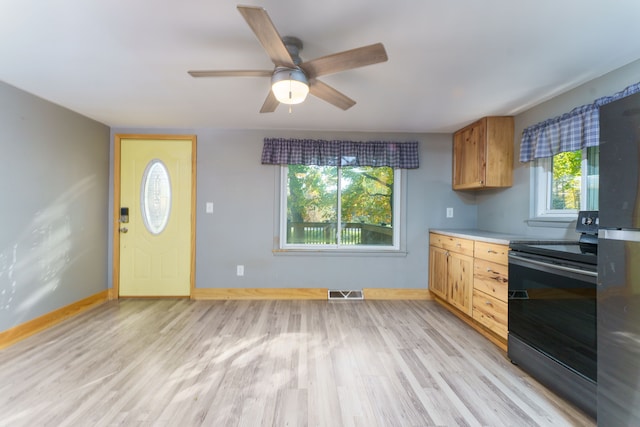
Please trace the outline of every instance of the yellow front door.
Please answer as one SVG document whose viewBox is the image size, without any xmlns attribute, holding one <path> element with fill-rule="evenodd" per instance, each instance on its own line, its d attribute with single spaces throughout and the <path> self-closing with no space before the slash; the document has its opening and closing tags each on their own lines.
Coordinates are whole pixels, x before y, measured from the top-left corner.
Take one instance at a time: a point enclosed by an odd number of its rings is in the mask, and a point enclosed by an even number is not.
<svg viewBox="0 0 640 427">
<path fill-rule="evenodd" d="M 117 137 L 116 144 L 120 143 L 120 194 L 119 207 L 116 213 L 119 218 L 118 228 L 119 236 L 119 297 L 190 296 L 192 273 L 192 251 L 193 169 L 192 158 L 195 148 L 195 137 L 138 137 Z"/>
</svg>

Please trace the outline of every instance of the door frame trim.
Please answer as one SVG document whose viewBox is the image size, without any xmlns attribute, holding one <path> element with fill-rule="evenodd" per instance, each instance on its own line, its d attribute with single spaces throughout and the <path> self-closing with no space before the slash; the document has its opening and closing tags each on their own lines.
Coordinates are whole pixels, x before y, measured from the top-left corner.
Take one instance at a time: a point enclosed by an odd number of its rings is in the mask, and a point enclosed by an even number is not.
<svg viewBox="0 0 640 427">
<path fill-rule="evenodd" d="M 195 252 L 196 248 L 195 243 L 196 221 L 196 177 L 197 139 L 197 135 L 149 134 L 115 134 L 114 139 L 113 184 L 113 200 L 112 225 L 113 229 L 112 240 L 112 286 L 109 290 L 109 299 L 119 299 L 120 248 L 120 223 L 119 223 L 121 171 L 121 140 L 136 139 L 161 140 L 191 140 L 191 217 L 190 244 L 191 248 L 190 261 L 190 285 L 189 298 L 193 297 L 195 286 Z"/>
</svg>

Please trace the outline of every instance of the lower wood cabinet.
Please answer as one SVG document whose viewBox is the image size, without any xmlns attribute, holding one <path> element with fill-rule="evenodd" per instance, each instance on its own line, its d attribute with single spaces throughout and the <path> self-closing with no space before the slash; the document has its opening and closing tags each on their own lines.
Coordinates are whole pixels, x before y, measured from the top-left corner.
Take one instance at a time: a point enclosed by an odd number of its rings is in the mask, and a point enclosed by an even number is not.
<svg viewBox="0 0 640 427">
<path fill-rule="evenodd" d="M 433 245 L 429 247 L 429 257 L 430 261 L 429 272 L 429 291 L 443 299 L 447 300 L 448 290 L 448 251 Z"/>
<path fill-rule="evenodd" d="M 447 301 L 452 305 L 468 315 L 472 315 L 473 269 L 473 257 L 460 254 L 450 251 L 448 259 L 448 296 Z"/>
<path fill-rule="evenodd" d="M 430 233 L 429 288 L 438 300 L 492 341 L 505 350 L 508 330 L 508 246 L 481 241 L 452 237 L 436 233 Z"/>
<path fill-rule="evenodd" d="M 464 252 L 472 252 L 473 242 L 469 240 L 439 235 L 432 240 L 430 247 L 430 272 L 429 289 L 436 295 L 469 316 L 472 315 L 473 258 L 469 255 L 465 255 Z"/>
<path fill-rule="evenodd" d="M 472 318 L 506 341 L 508 332 L 508 246 L 491 243 L 476 241 L 474 248 L 474 276 L 473 307 Z"/>
<path fill-rule="evenodd" d="M 484 326 L 492 331 L 505 340 L 507 339 L 508 327 L 508 307 L 506 302 L 499 300 L 479 291 L 474 290 L 473 295 L 473 305 L 472 318 Z"/>
</svg>

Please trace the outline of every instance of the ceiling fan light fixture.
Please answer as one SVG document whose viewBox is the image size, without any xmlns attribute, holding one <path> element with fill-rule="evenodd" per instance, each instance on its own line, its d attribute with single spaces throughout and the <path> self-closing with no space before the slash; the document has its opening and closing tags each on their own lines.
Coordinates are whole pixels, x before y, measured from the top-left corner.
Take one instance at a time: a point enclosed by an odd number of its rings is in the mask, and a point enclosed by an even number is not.
<svg viewBox="0 0 640 427">
<path fill-rule="evenodd" d="M 309 83 L 307 77 L 301 69 L 297 68 L 278 67 L 273 74 L 271 80 L 273 94 L 280 103 L 289 104 L 299 104 L 305 100 L 309 92 Z"/>
</svg>

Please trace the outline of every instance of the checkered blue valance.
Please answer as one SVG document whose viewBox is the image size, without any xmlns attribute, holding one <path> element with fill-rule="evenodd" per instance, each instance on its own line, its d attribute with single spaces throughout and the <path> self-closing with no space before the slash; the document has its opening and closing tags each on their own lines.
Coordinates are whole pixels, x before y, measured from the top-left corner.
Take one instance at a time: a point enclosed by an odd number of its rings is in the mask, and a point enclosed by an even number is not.
<svg viewBox="0 0 640 427">
<path fill-rule="evenodd" d="M 302 139 L 265 138 L 262 155 L 262 164 L 278 164 L 283 165 L 296 164 L 326 166 L 387 166 L 395 168 L 414 169 L 419 167 L 418 142 L 383 142 L 379 141 L 359 142 L 334 140 L 330 141 L 322 140 Z"/>
<path fill-rule="evenodd" d="M 528 162 L 537 158 L 551 157 L 558 153 L 571 151 L 599 145 L 599 107 L 615 100 L 640 92 L 640 83 L 636 83 L 613 95 L 597 99 L 591 104 L 580 106 L 565 114 L 541 122 L 525 129 L 522 135 L 520 153 L 520 162 Z"/>
</svg>

